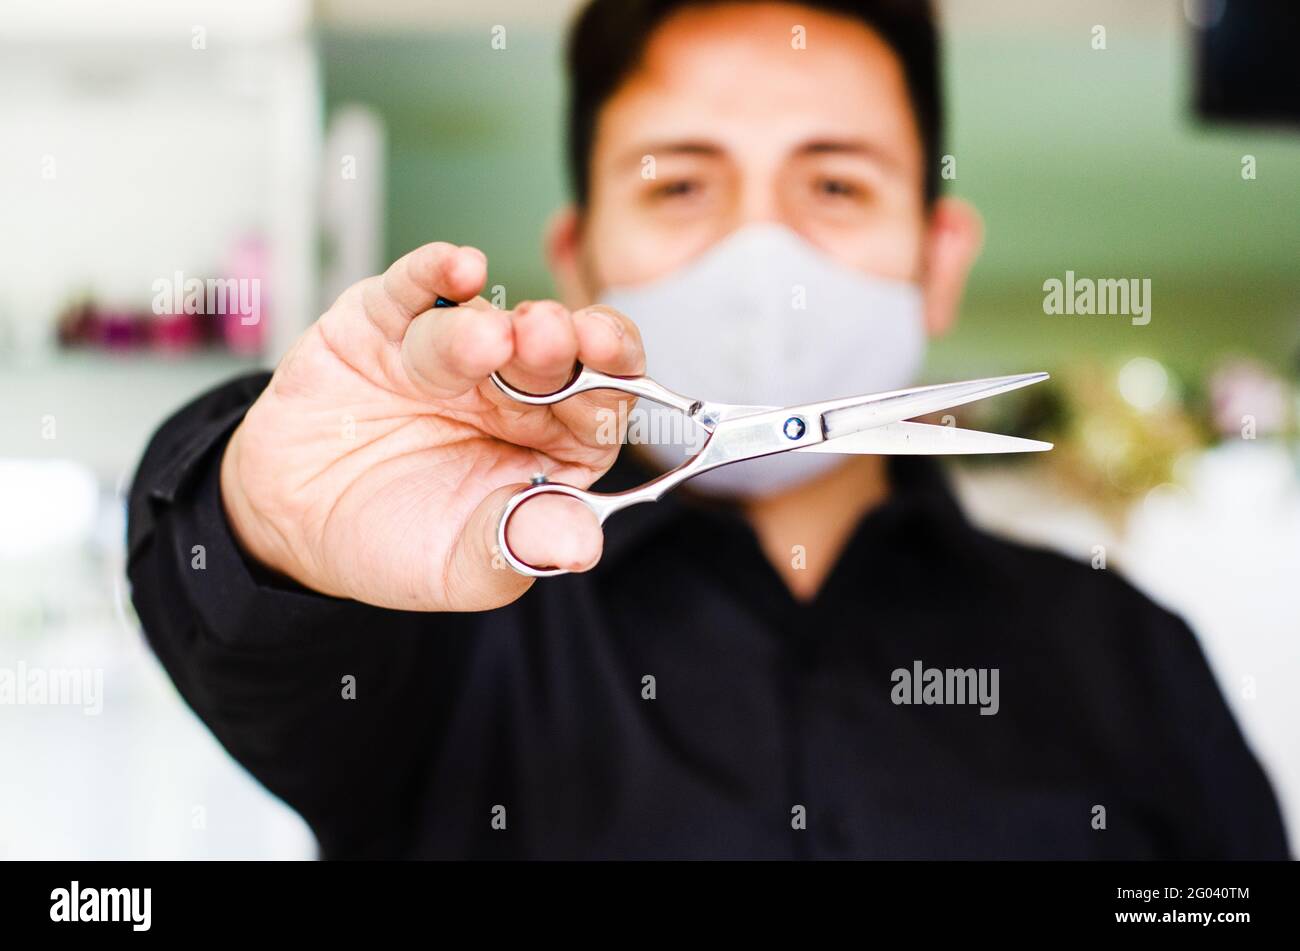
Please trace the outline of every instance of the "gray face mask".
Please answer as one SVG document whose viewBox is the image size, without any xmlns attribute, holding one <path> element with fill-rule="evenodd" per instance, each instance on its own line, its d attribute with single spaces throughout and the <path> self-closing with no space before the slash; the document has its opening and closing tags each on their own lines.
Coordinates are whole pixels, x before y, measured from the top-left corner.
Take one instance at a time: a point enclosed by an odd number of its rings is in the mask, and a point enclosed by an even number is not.
<svg viewBox="0 0 1300 951">
<path fill-rule="evenodd" d="M 835 261 L 786 226 L 764 223 L 742 227 L 669 276 L 642 285 L 607 288 L 600 301 L 627 314 L 639 326 L 646 350 L 648 373 L 664 385 L 691 397 L 729 403 L 785 405 L 901 388 L 912 383 L 923 361 L 926 343 L 921 294 L 917 285 L 864 274 Z M 774 494 L 823 474 L 843 461 L 834 454 L 790 452 L 721 467 L 691 480 L 691 488 L 711 494 L 750 498 Z M 629 417 L 628 443 L 637 444 L 664 467 L 675 467 L 700 448 L 705 436 L 672 412 L 642 401 Z"/>
</svg>

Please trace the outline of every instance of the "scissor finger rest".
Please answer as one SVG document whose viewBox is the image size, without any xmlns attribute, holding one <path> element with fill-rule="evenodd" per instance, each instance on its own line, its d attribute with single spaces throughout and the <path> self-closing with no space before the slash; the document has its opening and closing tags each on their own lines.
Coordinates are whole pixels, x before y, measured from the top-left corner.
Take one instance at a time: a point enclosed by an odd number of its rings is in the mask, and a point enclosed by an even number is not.
<svg viewBox="0 0 1300 951">
<path fill-rule="evenodd" d="M 643 397 L 691 415 L 699 408 L 701 402 L 675 392 L 644 376 L 620 376 L 602 373 L 577 362 L 572 376 L 564 386 L 554 392 L 545 394 L 533 394 L 518 389 L 503 379 L 498 371 L 489 375 L 493 383 L 504 393 L 516 401 L 530 405 L 552 405 L 579 394 L 600 389 L 610 389 L 638 397 Z"/>
</svg>

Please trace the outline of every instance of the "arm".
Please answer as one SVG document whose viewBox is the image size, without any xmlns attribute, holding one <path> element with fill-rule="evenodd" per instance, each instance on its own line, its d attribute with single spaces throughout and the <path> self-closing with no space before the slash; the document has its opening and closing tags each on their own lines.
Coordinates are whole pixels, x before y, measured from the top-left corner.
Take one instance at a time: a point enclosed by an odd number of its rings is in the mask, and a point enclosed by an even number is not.
<svg viewBox="0 0 1300 951">
<path fill-rule="evenodd" d="M 1186 805 L 1175 818 L 1181 827 L 1182 858 L 1222 860 L 1283 860 L 1289 858 L 1286 834 L 1276 799 L 1268 779 L 1236 723 L 1193 632 L 1181 618 L 1153 606 L 1156 616 L 1152 624 L 1151 682 L 1162 685 L 1162 708 L 1166 712 L 1165 725 L 1173 734 L 1172 743 L 1179 782 L 1186 790 Z"/>
<path fill-rule="evenodd" d="M 320 595 L 266 571 L 240 551 L 227 522 L 219 490 L 220 459 L 230 432 L 268 381 L 264 374 L 237 379 L 196 400 L 167 421 L 154 437 L 135 478 L 130 501 L 128 568 L 135 605 L 148 639 L 181 694 L 228 751 L 274 793 L 300 812 L 315 832 L 325 855 L 400 855 L 438 740 L 438 730 L 463 649 L 479 616 L 391 611 Z M 355 678 L 355 699 L 344 699 L 346 677 Z"/>
<path fill-rule="evenodd" d="M 606 307 L 571 312 L 553 302 L 526 303 L 504 312 L 476 296 L 486 282 L 486 258 L 474 249 L 433 242 L 396 261 L 384 274 L 353 284 L 292 346 L 273 373 L 236 380 L 180 410 L 154 437 L 135 480 L 131 501 L 129 574 L 146 634 L 182 694 L 232 754 L 311 823 L 327 854 L 401 855 L 458 682 L 457 672 L 488 612 L 518 600 L 534 582 L 494 558 L 495 530 L 505 501 L 537 471 L 586 488 L 614 462 L 621 441 L 601 437 L 603 414 L 626 420 L 625 396 L 607 391 L 580 395 L 553 407 L 526 407 L 504 396 L 488 377 L 497 370 L 528 391 L 555 389 L 570 377 L 576 360 L 609 373 L 640 373 L 645 359 L 634 324 Z M 593 513 L 570 498 L 548 497 L 530 501 L 510 523 L 511 547 L 530 563 L 587 569 L 599 558 L 603 536 Z"/>
</svg>

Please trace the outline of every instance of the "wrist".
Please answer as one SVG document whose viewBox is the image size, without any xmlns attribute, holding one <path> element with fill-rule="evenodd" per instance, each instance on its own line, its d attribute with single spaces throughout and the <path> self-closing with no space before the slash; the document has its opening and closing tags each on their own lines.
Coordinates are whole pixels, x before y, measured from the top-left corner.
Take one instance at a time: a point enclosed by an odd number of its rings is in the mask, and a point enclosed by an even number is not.
<svg viewBox="0 0 1300 951">
<path fill-rule="evenodd" d="M 241 437 L 244 425 L 242 421 L 231 436 L 223 452 L 220 470 L 220 494 L 225 516 L 235 542 L 246 557 L 277 573 L 291 575 L 272 545 L 268 544 L 264 527 L 246 493 L 242 476 Z"/>
</svg>

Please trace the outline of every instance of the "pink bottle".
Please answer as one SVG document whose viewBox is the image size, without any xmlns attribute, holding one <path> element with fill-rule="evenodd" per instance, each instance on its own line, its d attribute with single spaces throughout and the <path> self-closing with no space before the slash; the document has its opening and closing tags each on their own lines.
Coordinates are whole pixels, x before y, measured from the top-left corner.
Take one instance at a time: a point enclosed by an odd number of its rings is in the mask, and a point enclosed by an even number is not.
<svg viewBox="0 0 1300 951">
<path fill-rule="evenodd" d="M 234 353 L 252 356 L 262 352 L 267 333 L 266 322 L 268 314 L 265 278 L 269 270 L 267 250 L 261 236 L 249 235 L 234 243 L 227 269 L 227 277 L 235 279 L 237 290 L 234 299 L 230 301 L 225 314 L 218 316 L 226 346 Z"/>
</svg>

